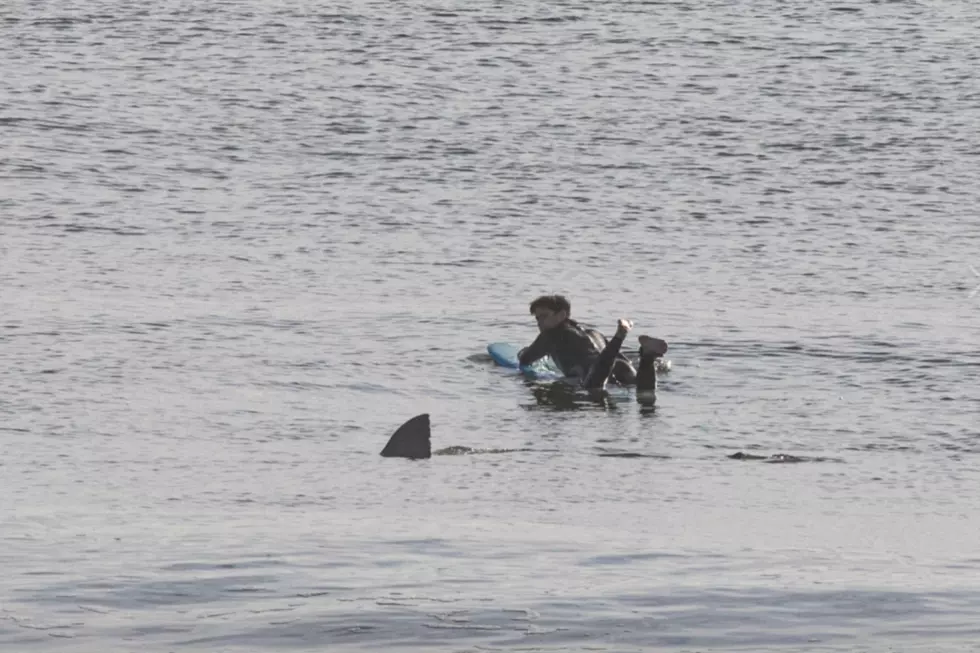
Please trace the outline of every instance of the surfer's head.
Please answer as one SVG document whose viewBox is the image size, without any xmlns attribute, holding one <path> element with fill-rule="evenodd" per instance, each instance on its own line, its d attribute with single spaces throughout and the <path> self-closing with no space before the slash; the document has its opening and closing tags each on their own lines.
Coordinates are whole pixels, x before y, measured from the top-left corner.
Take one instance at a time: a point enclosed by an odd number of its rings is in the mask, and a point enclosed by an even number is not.
<svg viewBox="0 0 980 653">
<path fill-rule="evenodd" d="M 530 313 L 534 315 L 540 330 L 543 331 L 557 327 L 569 318 L 571 309 L 569 301 L 563 295 L 544 295 L 537 298 L 530 303 Z"/>
</svg>

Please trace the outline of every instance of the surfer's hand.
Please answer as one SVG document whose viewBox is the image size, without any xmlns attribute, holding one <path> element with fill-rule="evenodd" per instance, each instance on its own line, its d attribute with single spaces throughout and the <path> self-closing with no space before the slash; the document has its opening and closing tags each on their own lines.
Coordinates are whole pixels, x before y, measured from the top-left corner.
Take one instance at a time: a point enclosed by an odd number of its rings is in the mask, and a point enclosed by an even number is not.
<svg viewBox="0 0 980 653">
<path fill-rule="evenodd" d="M 633 327 L 632 321 L 625 319 L 621 319 L 618 321 L 617 334 L 619 336 L 625 336 Z"/>
</svg>

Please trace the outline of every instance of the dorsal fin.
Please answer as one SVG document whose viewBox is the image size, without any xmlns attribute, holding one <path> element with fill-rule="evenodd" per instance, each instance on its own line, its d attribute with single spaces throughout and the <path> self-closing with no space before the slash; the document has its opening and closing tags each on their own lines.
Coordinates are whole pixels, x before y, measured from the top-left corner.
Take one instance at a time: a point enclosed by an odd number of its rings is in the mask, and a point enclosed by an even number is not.
<svg viewBox="0 0 980 653">
<path fill-rule="evenodd" d="M 385 457 L 401 457 L 415 459 L 426 459 L 431 457 L 431 431 L 429 413 L 424 413 L 409 419 L 396 430 L 380 454 Z"/>
</svg>

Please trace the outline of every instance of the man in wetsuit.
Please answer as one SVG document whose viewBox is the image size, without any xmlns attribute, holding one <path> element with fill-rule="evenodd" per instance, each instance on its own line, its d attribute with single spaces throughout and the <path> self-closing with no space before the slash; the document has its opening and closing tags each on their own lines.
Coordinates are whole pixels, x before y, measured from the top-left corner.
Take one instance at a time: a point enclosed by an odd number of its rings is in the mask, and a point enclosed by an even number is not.
<svg viewBox="0 0 980 653">
<path fill-rule="evenodd" d="M 630 321 L 621 319 L 614 337 L 607 341 L 601 333 L 584 327 L 570 317 L 571 306 L 567 299 L 560 295 L 547 295 L 536 298 L 530 305 L 530 313 L 535 316 L 540 332 L 534 342 L 519 353 L 520 365 L 528 365 L 549 354 L 566 376 L 577 378 L 582 386 L 589 389 L 603 389 L 610 378 L 623 385 L 637 384 L 638 390 L 656 390 L 655 359 L 658 355 L 653 346 L 648 346 L 649 351 L 645 351 L 643 345 L 654 340 L 641 335 L 640 370 L 635 370 L 629 360 L 620 353 L 621 346 L 632 326 Z"/>
</svg>

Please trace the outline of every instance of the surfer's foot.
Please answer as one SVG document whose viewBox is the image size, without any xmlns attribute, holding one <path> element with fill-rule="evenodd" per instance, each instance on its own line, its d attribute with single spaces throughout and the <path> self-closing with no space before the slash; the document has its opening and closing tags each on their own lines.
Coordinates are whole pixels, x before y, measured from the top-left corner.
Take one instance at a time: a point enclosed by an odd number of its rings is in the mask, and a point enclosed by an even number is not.
<svg viewBox="0 0 980 653">
<path fill-rule="evenodd" d="M 629 320 L 625 319 L 620 319 L 618 323 L 616 335 L 620 336 L 625 338 L 626 334 L 633 328 L 633 322 Z"/>
<path fill-rule="evenodd" d="M 645 335 L 640 335 L 638 338 L 640 345 L 640 354 L 641 364 L 644 359 L 652 361 L 654 359 L 662 357 L 666 353 L 668 346 L 666 342 L 661 339 L 652 337 Z"/>
</svg>

